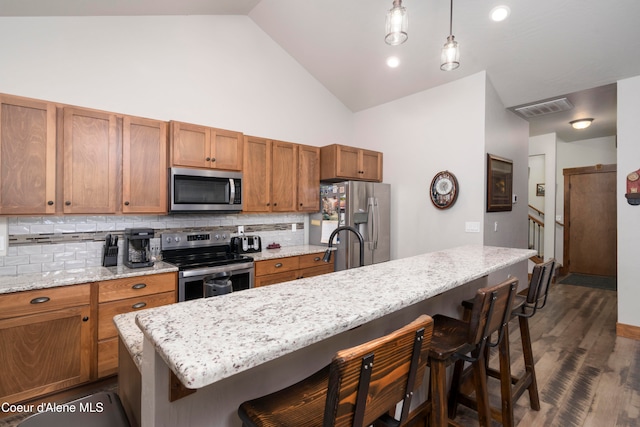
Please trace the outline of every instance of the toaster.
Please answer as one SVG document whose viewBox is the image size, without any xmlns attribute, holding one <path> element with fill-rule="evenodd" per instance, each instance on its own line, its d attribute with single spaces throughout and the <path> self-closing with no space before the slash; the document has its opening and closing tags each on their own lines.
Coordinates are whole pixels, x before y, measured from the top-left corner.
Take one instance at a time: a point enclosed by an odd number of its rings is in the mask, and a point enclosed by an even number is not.
<svg viewBox="0 0 640 427">
<path fill-rule="evenodd" d="M 249 236 L 245 235 L 241 236 L 232 237 L 231 242 L 231 248 L 233 252 L 241 254 L 242 253 L 250 253 L 261 252 L 262 247 L 261 244 L 261 238 L 258 236 Z"/>
</svg>

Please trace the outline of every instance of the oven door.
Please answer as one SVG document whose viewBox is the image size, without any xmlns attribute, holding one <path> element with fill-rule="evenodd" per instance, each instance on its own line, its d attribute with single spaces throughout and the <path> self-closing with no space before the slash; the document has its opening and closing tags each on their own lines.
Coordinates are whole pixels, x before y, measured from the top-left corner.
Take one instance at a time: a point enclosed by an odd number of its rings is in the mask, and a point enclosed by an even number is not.
<svg viewBox="0 0 640 427">
<path fill-rule="evenodd" d="M 202 298 L 208 296 L 204 281 L 216 276 L 226 276 L 232 283 L 232 287 L 234 292 L 251 288 L 254 286 L 254 271 L 253 262 L 245 263 L 231 264 L 213 268 L 181 271 L 179 275 L 178 288 L 178 302 Z"/>
</svg>

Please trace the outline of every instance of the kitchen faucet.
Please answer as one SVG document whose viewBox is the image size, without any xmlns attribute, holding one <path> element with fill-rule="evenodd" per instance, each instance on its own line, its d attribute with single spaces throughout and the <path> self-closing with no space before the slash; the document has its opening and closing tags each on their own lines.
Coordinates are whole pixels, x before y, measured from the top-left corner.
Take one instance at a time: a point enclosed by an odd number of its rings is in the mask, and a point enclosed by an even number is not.
<svg viewBox="0 0 640 427">
<path fill-rule="evenodd" d="M 359 241 L 360 256 L 359 259 L 360 267 L 364 265 L 364 240 L 362 234 L 355 228 L 351 226 L 339 226 L 330 234 L 328 246 L 323 257 L 323 261 L 327 263 L 330 261 L 332 249 L 333 240 L 336 234 L 344 230 L 353 232 L 357 237 Z"/>
</svg>

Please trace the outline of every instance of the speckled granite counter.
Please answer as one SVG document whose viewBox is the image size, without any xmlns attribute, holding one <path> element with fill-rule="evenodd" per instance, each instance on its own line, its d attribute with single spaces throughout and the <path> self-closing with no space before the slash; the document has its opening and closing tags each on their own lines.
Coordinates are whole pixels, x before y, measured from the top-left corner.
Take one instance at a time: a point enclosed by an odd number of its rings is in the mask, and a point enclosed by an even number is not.
<svg viewBox="0 0 640 427">
<path fill-rule="evenodd" d="M 305 255 L 315 253 L 324 253 L 326 249 L 326 246 L 307 245 L 300 245 L 296 246 L 292 246 L 275 249 L 269 249 L 263 248 L 262 252 L 246 254 L 252 257 L 255 261 L 259 261 L 277 258 L 296 256 Z"/>
<path fill-rule="evenodd" d="M 475 246 L 465 246 L 364 267 L 244 291 L 218 297 L 185 302 L 138 312 L 135 321 L 158 354 L 187 388 L 198 389 L 262 364 L 442 293 L 506 267 L 527 259 L 534 254 L 532 250 Z M 120 329 L 121 336 L 127 335 L 126 329 Z"/>
<path fill-rule="evenodd" d="M 111 267 L 92 267 L 69 270 L 65 270 L 43 273 L 26 274 L 14 276 L 0 276 L 0 294 L 72 285 L 91 282 L 155 274 L 178 271 L 177 267 L 167 263 L 161 262 L 157 262 L 151 267 L 132 269 L 122 265 Z"/>
</svg>

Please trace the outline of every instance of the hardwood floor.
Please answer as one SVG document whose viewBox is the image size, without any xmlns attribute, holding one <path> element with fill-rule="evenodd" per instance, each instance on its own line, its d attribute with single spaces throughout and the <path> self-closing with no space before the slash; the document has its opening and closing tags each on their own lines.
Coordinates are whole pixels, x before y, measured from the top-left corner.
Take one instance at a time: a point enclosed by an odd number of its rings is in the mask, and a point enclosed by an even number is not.
<svg viewBox="0 0 640 427">
<path fill-rule="evenodd" d="M 640 426 L 640 341 L 616 337 L 615 329 L 617 318 L 617 292 L 562 284 L 555 284 L 550 292 L 547 306 L 530 319 L 530 324 L 541 405 L 541 411 L 534 411 L 529 408 L 529 398 L 526 391 L 513 408 L 517 427 L 541 426 L 576 427 Z M 512 368 L 514 374 L 519 375 L 523 370 L 518 323 L 513 320 L 510 324 Z M 465 426 L 477 426 L 476 412 L 460 407 L 456 421 Z M 491 378 L 489 385 L 493 404 L 499 406 L 499 383 Z M 497 366 L 497 353 L 491 356 L 491 366 Z"/>
</svg>

